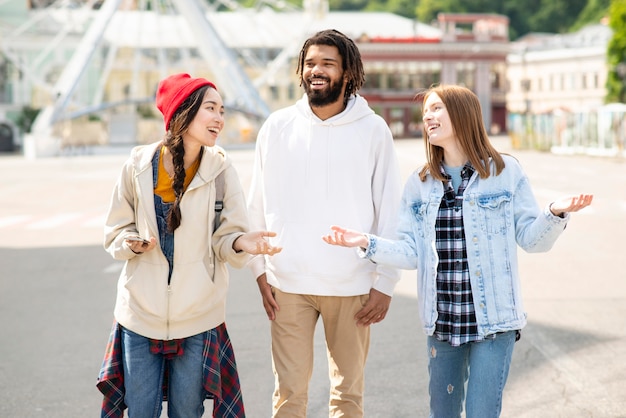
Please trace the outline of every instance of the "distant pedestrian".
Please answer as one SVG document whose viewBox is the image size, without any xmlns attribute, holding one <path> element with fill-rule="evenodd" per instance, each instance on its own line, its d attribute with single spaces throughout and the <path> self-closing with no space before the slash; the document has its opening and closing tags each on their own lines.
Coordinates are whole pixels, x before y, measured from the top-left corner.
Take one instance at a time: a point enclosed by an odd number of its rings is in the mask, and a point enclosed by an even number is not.
<svg viewBox="0 0 626 418">
<path fill-rule="evenodd" d="M 419 312 L 427 338 L 430 404 L 430 418 L 459 418 L 465 405 L 467 418 L 491 418 L 500 416 L 503 391 L 508 375 L 514 345 L 527 321 L 523 308 L 518 270 L 517 245 L 528 252 L 547 252 L 566 227 L 570 212 L 576 212 L 591 204 L 593 196 L 585 194 L 556 200 L 541 210 L 537 203 L 527 178 L 517 160 L 511 156 L 498 153 L 491 144 L 484 127 L 478 97 L 467 88 L 451 85 L 440 85 L 429 89 L 423 96 L 423 116 L 427 163 L 409 178 L 404 190 L 399 217 L 398 240 L 391 240 L 335 225 L 324 239 L 327 243 L 347 247 L 360 247 L 360 256 L 380 264 L 417 270 Z"/>
<path fill-rule="evenodd" d="M 202 417 L 205 397 L 214 399 L 213 417 L 245 417 L 234 354 L 225 324 L 225 307 L 228 284 L 227 262 L 241 268 L 248 260 L 248 254 L 274 254 L 280 250 L 265 241 L 276 234 L 267 231 L 249 232 L 245 198 L 236 172 L 225 152 L 215 145 L 224 124 L 222 99 L 214 84 L 203 78 L 193 78 L 186 74 L 175 74 L 160 81 L 155 103 L 163 114 L 166 132 L 163 140 L 150 145 L 136 147 L 124 165 L 113 192 L 106 222 L 104 248 L 117 260 L 126 261 L 119 279 L 114 315 L 115 322 L 97 386 L 105 395 L 102 417 L 121 416 L 126 407 L 131 418 L 160 417 L 163 399 L 167 400 L 169 417 Z"/>
</svg>

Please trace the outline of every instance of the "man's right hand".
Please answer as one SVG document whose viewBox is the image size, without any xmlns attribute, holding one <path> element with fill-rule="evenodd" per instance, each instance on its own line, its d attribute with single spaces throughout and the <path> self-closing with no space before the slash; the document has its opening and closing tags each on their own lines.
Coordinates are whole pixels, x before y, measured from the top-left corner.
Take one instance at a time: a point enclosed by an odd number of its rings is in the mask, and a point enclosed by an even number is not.
<svg viewBox="0 0 626 418">
<path fill-rule="evenodd" d="M 274 320 L 276 317 L 276 311 L 280 310 L 280 309 L 274 297 L 271 286 L 268 284 L 266 274 L 264 273 L 257 278 L 257 282 L 263 301 L 263 305 L 269 320 Z"/>
</svg>

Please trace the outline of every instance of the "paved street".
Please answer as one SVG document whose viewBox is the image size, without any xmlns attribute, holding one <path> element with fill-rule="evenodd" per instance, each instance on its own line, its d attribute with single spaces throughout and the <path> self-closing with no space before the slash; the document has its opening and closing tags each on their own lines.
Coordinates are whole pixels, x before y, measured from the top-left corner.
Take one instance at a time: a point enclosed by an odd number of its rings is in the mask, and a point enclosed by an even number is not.
<svg viewBox="0 0 626 418">
<path fill-rule="evenodd" d="M 0 154 L 0 331 L 0 418 L 85 418 L 98 417 L 101 398 L 95 384 L 112 319 L 116 280 L 121 264 L 112 260 L 102 249 L 102 225 L 113 183 L 128 152 L 120 149 L 115 152 L 68 156 L 30 161 L 20 156 Z M 516 347 L 506 390 L 502 418 L 601 418 L 626 417 L 626 275 L 622 262 L 626 256 L 623 240 L 626 235 L 626 161 L 584 156 L 562 156 L 539 152 L 511 150 L 507 137 L 493 139 L 498 150 L 512 152 L 522 163 L 542 205 L 566 194 L 595 193 L 593 206 L 574 216 L 563 235 L 549 254 L 520 254 L 524 297 L 530 321 Z M 398 288 L 386 321 L 374 326 L 366 380 L 366 418 L 427 418 L 428 404 L 425 339 L 419 328 L 416 305 L 415 272 L 406 271 Z M 227 322 L 236 353 L 249 418 L 269 417 L 273 381 L 269 353 L 269 328 L 254 281 L 247 270 L 232 270 Z M 324 346 L 320 327 L 316 341 L 317 361 L 310 391 L 309 416 L 315 418 L 327 416 L 327 382 Z M 422 140 L 396 140 L 396 144 L 405 179 L 424 158 Z M 246 190 L 250 179 L 252 149 L 230 150 Z"/>
</svg>

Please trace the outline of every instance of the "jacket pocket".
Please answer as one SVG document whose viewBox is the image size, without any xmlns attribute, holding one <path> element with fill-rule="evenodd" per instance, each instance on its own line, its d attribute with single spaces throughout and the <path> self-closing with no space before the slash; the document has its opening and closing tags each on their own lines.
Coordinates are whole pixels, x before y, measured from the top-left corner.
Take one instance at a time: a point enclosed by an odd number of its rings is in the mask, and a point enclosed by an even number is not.
<svg viewBox="0 0 626 418">
<path fill-rule="evenodd" d="M 482 231 L 491 234 L 505 234 L 508 226 L 509 215 L 511 210 L 511 193 L 507 191 L 498 193 L 479 195 L 475 198 L 479 213 L 479 218 Z"/>
<path fill-rule="evenodd" d="M 412 215 L 415 222 L 413 230 L 415 234 L 421 238 L 423 238 L 426 236 L 428 217 L 429 211 L 434 209 L 438 212 L 439 202 L 434 202 L 419 200 L 420 201 L 415 201 L 410 205 Z"/>
<path fill-rule="evenodd" d="M 136 260 L 130 260 L 126 265 L 123 273 L 123 286 L 127 294 L 125 297 L 131 310 L 137 313 L 163 318 L 167 315 L 166 307 L 167 285 L 167 277 L 168 273 L 167 268 L 147 262 Z"/>
</svg>

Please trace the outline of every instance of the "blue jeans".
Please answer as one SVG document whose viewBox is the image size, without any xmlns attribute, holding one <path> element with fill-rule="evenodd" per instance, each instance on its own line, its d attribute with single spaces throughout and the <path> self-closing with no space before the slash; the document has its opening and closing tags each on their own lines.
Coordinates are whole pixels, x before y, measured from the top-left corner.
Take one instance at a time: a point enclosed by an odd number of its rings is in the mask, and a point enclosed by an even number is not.
<svg viewBox="0 0 626 418">
<path fill-rule="evenodd" d="M 497 334 L 479 342 L 473 342 L 454 347 L 447 342 L 438 340 L 432 336 L 427 337 L 427 344 L 429 360 L 428 368 L 430 377 L 429 385 L 430 403 L 430 418 L 460 418 L 465 400 L 466 418 L 498 418 L 501 412 L 503 391 L 507 379 L 514 345 L 516 338 L 516 330 Z M 467 383 L 467 396 L 465 396 L 465 387 Z"/>
<path fill-rule="evenodd" d="M 149 349 L 149 339 L 126 329 L 122 327 L 122 342 L 125 396 L 124 401 L 128 408 L 128 418 L 160 418 L 163 400 L 162 389 L 164 371 L 167 366 L 169 375 L 168 388 L 168 417 L 173 418 L 199 418 L 204 414 L 203 361 L 204 333 L 184 339 L 184 354 L 166 360 L 162 354 L 152 354 Z"/>
</svg>

